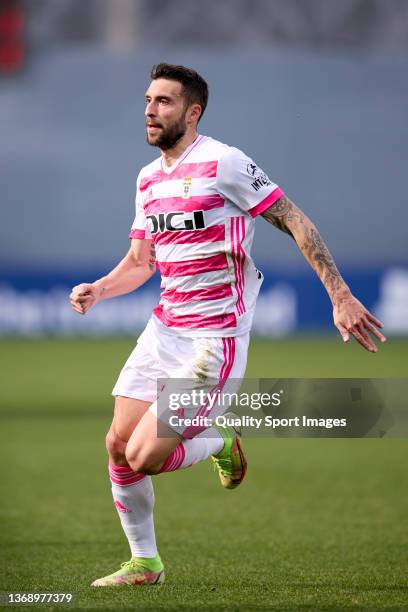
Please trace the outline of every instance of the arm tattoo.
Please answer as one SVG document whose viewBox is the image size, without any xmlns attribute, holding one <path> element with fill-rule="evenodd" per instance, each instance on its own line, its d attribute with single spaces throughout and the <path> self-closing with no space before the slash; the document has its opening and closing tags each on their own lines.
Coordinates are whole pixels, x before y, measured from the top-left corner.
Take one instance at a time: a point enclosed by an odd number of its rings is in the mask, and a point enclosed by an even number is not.
<svg viewBox="0 0 408 612">
<path fill-rule="evenodd" d="M 155 247 L 152 240 L 150 247 L 149 262 L 148 261 L 149 269 L 152 271 L 154 271 L 156 266 L 156 262 Z"/>
<path fill-rule="evenodd" d="M 262 213 L 262 216 L 270 223 L 282 231 L 290 235 L 296 242 L 304 256 L 321 280 L 326 288 L 331 298 L 335 297 L 337 292 L 344 287 L 344 282 L 327 247 L 317 229 L 302 211 L 286 196 L 283 196 L 269 208 Z"/>
<path fill-rule="evenodd" d="M 345 284 L 328 249 L 317 229 L 313 226 L 307 228 L 305 233 L 303 245 L 300 247 L 325 286 L 330 296 L 334 296 L 337 291 Z"/>
<path fill-rule="evenodd" d="M 294 204 L 285 196 L 283 196 L 270 207 L 263 212 L 262 215 L 267 221 L 282 231 L 288 234 L 293 238 L 293 234 L 287 225 L 287 223 L 293 221 L 294 217 Z M 301 216 L 298 222 L 302 222 Z"/>
</svg>

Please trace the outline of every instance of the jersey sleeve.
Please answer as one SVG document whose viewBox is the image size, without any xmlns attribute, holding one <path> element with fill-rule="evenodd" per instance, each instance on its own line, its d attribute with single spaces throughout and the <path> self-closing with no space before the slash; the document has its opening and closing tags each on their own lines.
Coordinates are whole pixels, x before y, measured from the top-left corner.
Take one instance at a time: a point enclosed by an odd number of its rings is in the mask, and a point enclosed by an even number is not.
<svg viewBox="0 0 408 612">
<path fill-rule="evenodd" d="M 136 186 L 135 209 L 135 217 L 130 231 L 129 238 L 132 239 L 149 239 L 152 237 L 149 229 L 143 206 L 142 195 L 139 187 L 140 185 L 140 175 L 137 180 Z"/>
<path fill-rule="evenodd" d="M 236 148 L 230 147 L 227 152 L 223 154 L 219 160 L 217 172 L 217 189 L 220 194 L 231 201 L 242 210 L 255 217 L 263 212 L 277 201 L 284 193 L 254 162 L 251 158 L 247 157 L 243 152 Z"/>
</svg>

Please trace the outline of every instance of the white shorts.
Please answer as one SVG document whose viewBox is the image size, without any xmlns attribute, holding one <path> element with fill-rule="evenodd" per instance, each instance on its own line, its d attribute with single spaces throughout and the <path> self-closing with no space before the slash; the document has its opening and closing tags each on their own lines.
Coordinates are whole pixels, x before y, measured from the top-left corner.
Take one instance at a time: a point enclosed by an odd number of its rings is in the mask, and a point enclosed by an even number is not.
<svg viewBox="0 0 408 612">
<path fill-rule="evenodd" d="M 244 377 L 246 366 L 249 341 L 249 332 L 236 337 L 186 337 L 167 334 L 153 316 L 149 321 L 123 368 L 112 392 L 113 396 L 122 396 L 152 402 L 150 409 L 160 420 L 168 424 L 169 411 L 165 414 L 157 409 L 158 388 L 157 379 L 180 379 L 194 381 L 194 389 L 207 389 L 206 381 L 224 381 L 228 379 L 240 380 Z M 186 427 L 182 425 L 170 425 L 171 429 L 186 438 L 193 437 L 205 429 L 205 427 L 197 428 Z M 183 409 L 184 418 L 194 418 L 201 409 L 193 405 Z M 216 413 L 210 415 L 215 418 Z M 216 404 L 213 411 L 217 410 Z"/>
</svg>

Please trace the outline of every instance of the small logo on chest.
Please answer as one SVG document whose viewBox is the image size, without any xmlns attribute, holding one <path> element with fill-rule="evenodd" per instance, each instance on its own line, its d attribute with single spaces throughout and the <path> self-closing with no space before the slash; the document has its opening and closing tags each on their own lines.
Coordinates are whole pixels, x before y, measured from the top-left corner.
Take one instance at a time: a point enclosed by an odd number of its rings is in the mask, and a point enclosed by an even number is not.
<svg viewBox="0 0 408 612">
<path fill-rule="evenodd" d="M 192 178 L 193 177 L 187 176 L 183 178 L 182 185 L 182 197 L 183 199 L 187 199 L 191 198 L 192 194 Z"/>
</svg>

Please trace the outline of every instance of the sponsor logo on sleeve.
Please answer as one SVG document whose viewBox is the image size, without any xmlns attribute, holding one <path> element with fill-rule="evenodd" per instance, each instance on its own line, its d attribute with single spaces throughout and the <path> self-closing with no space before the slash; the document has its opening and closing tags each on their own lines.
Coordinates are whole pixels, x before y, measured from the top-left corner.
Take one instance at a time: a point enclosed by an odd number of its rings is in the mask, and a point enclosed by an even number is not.
<svg viewBox="0 0 408 612">
<path fill-rule="evenodd" d="M 272 183 L 266 174 L 259 168 L 253 163 L 247 163 L 247 172 L 250 177 L 254 178 L 253 182 L 251 183 L 251 187 L 256 191 L 257 191 L 264 186 L 268 186 L 272 184 Z"/>
</svg>

